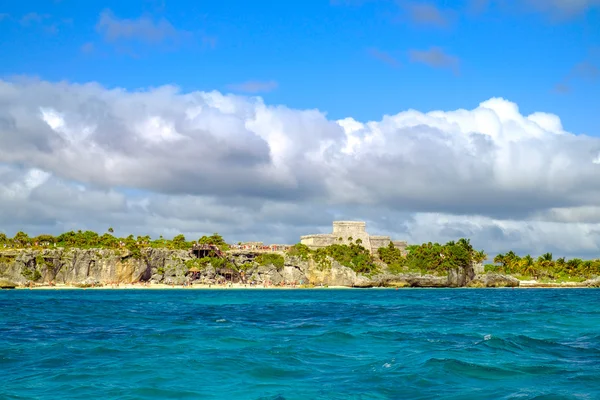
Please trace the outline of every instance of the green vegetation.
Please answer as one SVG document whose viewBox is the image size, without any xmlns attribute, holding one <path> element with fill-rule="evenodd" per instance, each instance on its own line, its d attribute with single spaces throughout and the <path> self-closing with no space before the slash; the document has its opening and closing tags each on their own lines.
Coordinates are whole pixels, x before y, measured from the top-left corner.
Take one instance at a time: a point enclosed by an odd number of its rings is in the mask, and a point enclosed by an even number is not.
<svg viewBox="0 0 600 400">
<path fill-rule="evenodd" d="M 468 266 L 476 263 L 481 262 L 487 258 L 486 254 L 482 251 L 475 250 L 470 243 L 470 239 L 461 239 L 456 242 L 452 241 L 444 245 L 437 243 L 428 243 L 420 245 L 407 246 L 407 254 L 403 255 L 401 251 L 395 248 L 391 242 L 388 246 L 378 249 L 378 254 L 381 260 L 388 265 L 390 271 L 394 273 L 405 272 L 416 272 L 441 275 L 445 274 L 451 269 Z"/>
<path fill-rule="evenodd" d="M 56 247 L 65 248 L 100 249 L 128 250 L 128 256 L 138 259 L 142 257 L 141 249 L 148 247 L 178 250 L 189 250 L 195 242 L 188 242 L 183 234 L 177 235 L 171 240 L 165 239 L 161 236 L 158 240 L 152 240 L 150 236 L 135 236 L 119 237 L 113 236 L 114 228 L 109 228 L 107 233 L 101 235 L 92 231 L 71 231 L 55 236 L 45 234 L 30 238 L 25 232 L 19 232 L 12 238 L 0 232 L 0 245 L 4 248 L 52 248 Z M 228 250 L 229 246 L 219 234 L 201 237 L 196 243 L 216 245 L 222 251 Z M 38 264 L 42 265 L 43 261 L 39 260 Z"/>
<path fill-rule="evenodd" d="M 383 247 L 378 249 L 378 254 L 380 258 L 389 268 L 390 272 L 395 273 L 399 273 L 403 271 L 406 260 L 401 251 L 401 250 L 395 247 L 391 241 L 387 247 Z"/>
<path fill-rule="evenodd" d="M 179 234 L 174 237 L 171 242 L 171 248 L 176 249 L 182 250 L 186 250 L 192 247 L 191 243 L 186 242 L 186 238 L 183 234 Z"/>
<path fill-rule="evenodd" d="M 228 267 L 228 262 L 225 258 L 211 257 L 205 257 L 201 258 L 194 258 L 186 261 L 185 264 L 188 270 L 193 269 L 202 270 L 206 268 L 210 264 L 213 268 L 217 269 L 224 268 Z"/>
<path fill-rule="evenodd" d="M 39 255 L 37 255 L 35 260 L 36 262 L 36 267 L 46 266 L 51 268 L 55 266 L 54 265 L 51 261 L 47 261 L 43 256 Z"/>
<path fill-rule="evenodd" d="M 333 260 L 359 273 L 370 274 L 378 272 L 378 258 L 387 265 L 391 273 L 414 272 L 443 275 L 450 269 L 463 267 L 485 261 L 487 257 L 484 251 L 475 250 L 468 239 L 461 239 L 444 244 L 430 243 L 408 246 L 405 252 L 398 249 L 391 243 L 386 247 L 378 248 L 377 257 L 373 257 L 362 245 L 359 238 L 352 244 L 353 237 L 348 237 L 350 245 L 336 244 L 316 250 L 310 250 L 306 245 L 297 244 L 289 248 L 287 254 L 308 261 L 312 261 L 321 271 L 330 268 Z M 118 237 L 113 235 L 114 230 L 111 226 L 106 233 L 101 234 L 91 231 L 69 231 L 56 236 L 45 234 L 32 237 L 23 232 L 17 232 L 12 238 L 0 232 L 0 248 L 13 249 L 73 248 L 92 249 L 109 249 L 123 252 L 123 257 L 142 258 L 143 248 L 160 248 L 176 250 L 190 250 L 195 243 L 215 246 L 222 251 L 227 251 L 230 247 L 218 232 L 208 236 L 203 236 L 194 242 L 189 242 L 182 233 L 170 240 L 162 237 L 153 240 L 150 236 L 136 236 Z M 485 271 L 513 275 L 521 279 L 535 279 L 541 281 L 580 281 L 600 276 L 600 260 L 583 260 L 576 258 L 567 260 L 563 258 L 554 259 L 550 252 L 535 258 L 529 255 L 520 256 L 510 251 L 504 254 L 498 254 L 490 264 L 485 265 Z M 247 263 L 237 267 L 220 256 L 216 250 L 207 257 L 186 261 L 186 267 L 201 269 L 210 264 L 216 268 L 236 268 L 240 270 L 249 268 L 254 263 Z M 24 269 L 23 274 L 27 279 L 36 280 L 41 278 L 42 267 L 55 268 L 52 260 L 40 255 L 35 258 L 35 265 Z M 284 267 L 284 257 L 277 253 L 263 253 L 254 260 L 260 265 L 274 265 L 278 270 Z M 14 256 L 0 255 L 0 265 L 14 262 Z"/>
<path fill-rule="evenodd" d="M 294 256 L 298 256 L 305 261 L 311 259 L 316 264 L 319 269 L 324 270 L 331 267 L 331 260 L 335 260 L 340 264 L 352 269 L 356 272 L 363 273 L 373 273 L 377 271 L 377 266 L 374 259 L 368 250 L 359 243 L 360 239 L 357 239 L 356 243 L 352 243 L 348 245 L 334 244 L 327 247 L 315 250 L 311 250 L 305 245 L 301 244 L 297 244 L 293 246 L 288 250 L 288 254 Z"/>
<path fill-rule="evenodd" d="M 564 258 L 553 259 L 552 253 L 546 253 L 535 259 L 529 255 L 521 257 L 511 251 L 505 254 L 498 254 L 493 261 L 499 265 L 485 265 L 486 271 L 508 274 L 519 275 L 526 278 L 547 281 L 553 280 L 558 281 L 578 281 L 588 279 L 600 275 L 600 260 L 583 260 L 576 258 L 568 260 Z"/>
<path fill-rule="evenodd" d="M 22 270 L 21 274 L 27 279 L 31 281 L 35 281 L 39 280 L 42 276 L 40 272 L 37 269 L 33 268 L 34 269 L 27 267 Z"/>
<path fill-rule="evenodd" d="M 0 265 L 3 264 L 8 264 L 13 262 L 14 260 L 14 258 L 5 256 L 4 255 L 0 255 Z"/>
<path fill-rule="evenodd" d="M 278 271 L 279 270 L 283 269 L 284 265 L 284 258 L 282 255 L 274 253 L 264 253 L 257 256 L 255 260 L 258 264 L 263 266 L 272 265 L 276 267 Z"/>
<path fill-rule="evenodd" d="M 311 250 L 306 245 L 298 243 L 292 246 L 288 249 L 287 254 L 291 256 L 297 256 L 301 258 L 302 260 L 307 261 L 309 258 L 311 254 Z"/>
<path fill-rule="evenodd" d="M 349 245 L 345 245 L 335 244 L 319 250 L 315 253 L 322 253 L 343 265 L 359 273 L 371 273 L 376 271 L 377 267 L 369 251 L 359 244 L 352 243 Z"/>
<path fill-rule="evenodd" d="M 230 247 L 225 241 L 222 236 L 217 233 L 212 234 L 214 235 L 208 236 L 203 236 L 198 240 L 198 244 L 203 244 L 214 245 L 218 247 L 221 251 L 226 251 L 230 249 Z"/>
</svg>

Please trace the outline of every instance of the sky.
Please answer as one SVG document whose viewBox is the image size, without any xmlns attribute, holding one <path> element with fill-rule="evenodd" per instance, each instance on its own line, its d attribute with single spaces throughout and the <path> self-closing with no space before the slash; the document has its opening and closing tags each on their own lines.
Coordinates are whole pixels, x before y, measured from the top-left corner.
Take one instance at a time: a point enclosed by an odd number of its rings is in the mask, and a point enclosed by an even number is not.
<svg viewBox="0 0 600 400">
<path fill-rule="evenodd" d="M 218 231 L 229 241 L 261 240 L 267 243 L 297 243 L 301 234 L 328 233 L 335 219 L 364 220 L 371 234 L 384 234 L 413 243 L 455 240 L 464 236 L 491 254 L 510 250 L 536 255 L 549 251 L 561 256 L 600 257 L 600 0 L 412 0 L 198 1 L 0 0 L 0 231 L 12 235 L 20 230 L 33 234 L 92 229 L 102 233 L 113 226 L 115 233 L 171 237 L 182 232 L 189 240 Z"/>
</svg>

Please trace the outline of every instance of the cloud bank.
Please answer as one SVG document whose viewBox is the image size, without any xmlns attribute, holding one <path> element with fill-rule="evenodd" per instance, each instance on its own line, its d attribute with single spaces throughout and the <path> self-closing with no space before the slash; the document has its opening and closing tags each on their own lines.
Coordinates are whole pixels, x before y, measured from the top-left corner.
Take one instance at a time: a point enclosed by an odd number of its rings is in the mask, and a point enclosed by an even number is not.
<svg viewBox="0 0 600 400">
<path fill-rule="evenodd" d="M 265 103 L 261 98 L 210 92 L 184 93 L 171 86 L 135 91 L 108 89 L 94 83 L 77 84 L 25 80 L 0 82 L 0 228 L 9 235 L 21 230 L 37 233 L 81 229 L 104 231 L 112 225 L 118 234 L 139 233 L 170 236 L 182 232 L 191 237 L 218 231 L 232 241 L 257 239 L 269 242 L 297 242 L 300 234 L 328 231 L 333 218 L 364 219 L 373 233 L 389 234 L 411 242 L 444 241 L 466 236 L 490 252 L 514 250 L 533 253 L 549 251 L 565 255 L 597 255 L 600 245 L 600 139 L 567 133 L 556 115 L 539 112 L 524 116 L 515 103 L 499 98 L 490 99 L 471 109 L 423 113 L 412 109 L 374 121 L 332 120 L 319 110 L 300 110 Z"/>
</svg>

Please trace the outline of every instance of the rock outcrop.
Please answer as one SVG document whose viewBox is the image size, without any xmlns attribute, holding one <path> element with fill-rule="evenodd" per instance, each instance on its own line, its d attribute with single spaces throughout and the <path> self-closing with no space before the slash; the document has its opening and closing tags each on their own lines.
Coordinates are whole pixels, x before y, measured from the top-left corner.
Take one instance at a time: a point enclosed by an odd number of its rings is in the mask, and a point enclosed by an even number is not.
<svg viewBox="0 0 600 400">
<path fill-rule="evenodd" d="M 89 287 L 113 283 L 147 282 L 180 285 L 190 281 L 210 284 L 232 279 L 259 284 L 268 283 L 272 285 L 288 284 L 292 283 L 317 286 L 372 287 L 512 287 L 520 285 L 516 278 L 496 274 L 476 275 L 472 267 L 453 269 L 445 276 L 427 275 L 412 273 L 390 274 L 384 266 L 381 273 L 370 275 L 360 274 L 332 260 L 324 265 L 298 256 L 285 256 L 284 266 L 260 265 L 254 261 L 256 254 L 236 251 L 228 256 L 230 262 L 235 265 L 235 269 L 215 267 L 209 264 L 195 269 L 190 275 L 190 266 L 195 258 L 193 254 L 185 250 L 177 250 L 145 248 L 136 256 L 125 250 L 87 249 L 69 248 L 71 249 L 19 250 L 0 250 L 0 278 L 21 285 L 31 282 L 42 283 L 70 284 L 82 287 Z"/>
<path fill-rule="evenodd" d="M 519 280 L 511 276 L 492 273 L 487 274 L 476 275 L 473 280 L 469 281 L 466 286 L 471 287 L 485 287 L 489 288 L 510 287 L 517 287 L 521 284 Z"/>
<path fill-rule="evenodd" d="M 120 251 L 100 249 L 48 249 L 46 250 L 12 250 L 0 252 L 0 276 L 21 284 L 31 281 L 80 284 L 87 285 L 91 278 L 99 283 L 148 281 L 154 276 L 167 275 L 177 277 L 184 277 L 188 270 L 184 262 L 192 256 L 186 251 L 159 249 L 144 249 L 141 258 L 136 258 L 128 251 Z"/>
<path fill-rule="evenodd" d="M 595 277 L 597 278 L 589 279 L 587 280 L 582 283 L 582 287 L 583 286 L 587 287 L 600 288 L 600 277 Z"/>
</svg>

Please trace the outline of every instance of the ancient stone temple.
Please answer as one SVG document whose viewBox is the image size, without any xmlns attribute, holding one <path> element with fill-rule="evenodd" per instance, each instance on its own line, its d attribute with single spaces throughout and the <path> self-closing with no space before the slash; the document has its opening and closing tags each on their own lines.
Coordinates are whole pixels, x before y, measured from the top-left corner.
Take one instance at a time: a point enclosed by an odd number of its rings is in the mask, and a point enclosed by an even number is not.
<svg viewBox="0 0 600 400">
<path fill-rule="evenodd" d="M 301 243 L 306 245 L 312 249 L 316 249 L 328 246 L 334 244 L 340 244 L 359 243 L 364 247 L 373 253 L 381 247 L 389 246 L 390 241 L 399 249 L 404 250 L 408 243 L 404 241 L 392 241 L 389 236 L 375 236 L 369 235 L 366 231 L 366 223 L 361 221 L 333 221 L 333 232 L 330 234 L 314 234 L 301 236 Z"/>
</svg>

